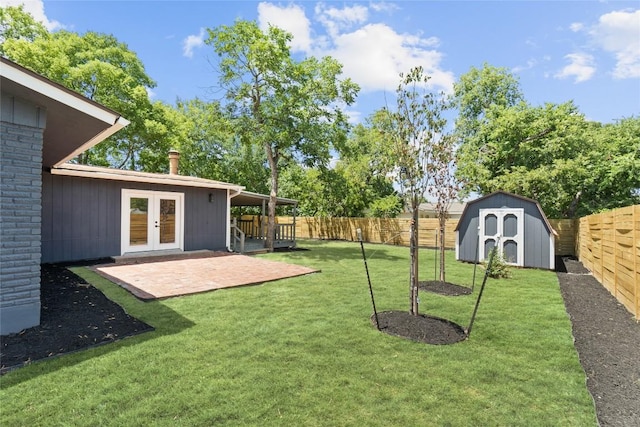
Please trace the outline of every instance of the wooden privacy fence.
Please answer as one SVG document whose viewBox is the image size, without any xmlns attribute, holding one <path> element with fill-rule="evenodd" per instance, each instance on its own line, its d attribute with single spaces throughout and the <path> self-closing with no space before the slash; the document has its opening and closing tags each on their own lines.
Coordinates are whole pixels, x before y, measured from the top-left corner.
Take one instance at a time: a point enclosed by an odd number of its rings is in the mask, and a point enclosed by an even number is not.
<svg viewBox="0 0 640 427">
<path fill-rule="evenodd" d="M 640 205 L 635 205 L 604 213 L 584 217 L 579 220 L 579 230 L 576 241 L 576 250 L 578 257 L 585 267 L 591 271 L 596 279 L 628 309 L 634 315 L 636 319 L 640 321 Z"/>
<path fill-rule="evenodd" d="M 409 246 L 409 233 L 410 219 L 353 218 L 329 218 L 297 217 L 296 222 L 296 236 L 300 238 L 343 240 L 357 240 L 356 231 L 359 227 L 362 231 L 364 241 L 375 243 L 385 243 L 403 246 Z M 575 220 L 550 220 L 550 224 L 559 234 L 555 241 L 555 253 L 559 255 L 575 255 L 574 249 L 575 245 L 576 225 Z M 419 245 L 425 247 L 436 247 L 436 232 L 439 226 L 437 219 L 429 218 L 419 218 Z M 459 219 L 451 219 L 446 221 L 445 232 L 445 248 L 450 249 L 455 249 L 455 228 Z M 294 220 L 290 217 L 277 217 L 278 222 L 291 224 Z"/>
<path fill-rule="evenodd" d="M 384 243 L 405 246 L 409 246 L 410 219 L 359 218 L 330 218 L 298 217 L 295 224 L 296 236 L 302 238 L 357 241 L 356 229 L 362 229 L 362 237 L 364 241 L 374 243 Z M 438 219 L 420 218 L 418 230 L 419 245 L 425 247 L 436 247 L 436 232 L 438 225 Z M 445 233 L 445 247 L 453 249 L 455 245 L 455 234 L 454 230 L 458 220 L 450 220 L 446 222 Z M 277 222 L 293 222 L 291 217 L 279 217 Z"/>
</svg>

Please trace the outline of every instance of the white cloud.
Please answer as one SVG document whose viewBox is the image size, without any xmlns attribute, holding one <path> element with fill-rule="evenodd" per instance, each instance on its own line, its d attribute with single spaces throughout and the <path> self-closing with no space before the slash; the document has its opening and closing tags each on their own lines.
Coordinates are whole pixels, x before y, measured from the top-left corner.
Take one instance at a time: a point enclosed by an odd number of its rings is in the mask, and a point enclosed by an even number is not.
<svg viewBox="0 0 640 427">
<path fill-rule="evenodd" d="M 399 81 L 399 73 L 408 72 L 412 67 L 420 65 L 425 69 L 426 74 L 431 76 L 430 86 L 448 91 L 452 88 L 455 79 L 452 73 L 441 69 L 440 64 L 443 54 L 435 50 L 424 48 L 432 45 L 437 41 L 432 38 L 422 38 L 418 36 L 407 34 L 400 34 L 385 24 L 368 24 L 352 32 L 339 35 L 333 40 L 334 46 L 327 53 L 342 63 L 344 73 L 360 85 L 363 91 L 389 90 L 394 91 Z"/>
<path fill-rule="evenodd" d="M 269 24 L 285 30 L 293 35 L 293 39 L 290 48 L 295 52 L 307 52 L 311 47 L 311 26 L 310 22 L 306 16 L 304 9 L 300 6 L 293 4 L 283 7 L 278 6 L 271 3 L 261 2 L 258 6 L 258 18 L 259 26 L 263 31 L 267 29 Z"/>
<path fill-rule="evenodd" d="M 565 55 L 565 59 L 569 60 L 570 63 L 564 67 L 557 73 L 553 76 L 559 79 L 571 77 L 575 77 L 574 83 L 578 83 L 586 81 L 592 77 L 596 70 L 595 66 L 593 65 L 594 59 L 592 55 L 584 53 L 574 53 Z"/>
<path fill-rule="evenodd" d="M 44 5 L 42 0 L 0 0 L 0 7 L 18 6 L 23 5 L 24 7 L 24 11 L 32 15 L 36 21 L 40 22 L 50 31 L 65 28 L 60 22 L 53 20 L 49 20 L 44 11 Z"/>
<path fill-rule="evenodd" d="M 532 58 L 528 60 L 527 59 L 526 65 L 521 65 L 513 67 L 512 70 L 513 73 L 519 73 L 523 71 L 531 69 L 537 65 L 538 63 L 537 59 Z"/>
<path fill-rule="evenodd" d="M 391 3 L 383 1 L 372 1 L 369 5 L 371 9 L 377 12 L 389 12 L 389 13 L 400 9 L 400 7 L 394 3 Z"/>
<path fill-rule="evenodd" d="M 357 5 L 340 9 L 333 7 L 328 7 L 323 3 L 318 3 L 315 8 L 315 13 L 318 20 L 324 26 L 331 37 L 337 37 L 341 31 L 345 31 L 351 29 L 356 25 L 362 24 L 366 22 L 368 18 L 368 9 L 361 5 Z"/>
<path fill-rule="evenodd" d="M 570 25 L 570 30 L 574 32 L 578 32 L 582 30 L 584 28 L 584 24 L 582 23 L 576 22 L 571 24 Z"/>
<path fill-rule="evenodd" d="M 613 71 L 614 78 L 622 79 L 629 78 L 640 78 L 640 9 L 633 11 L 614 11 L 601 16 L 598 23 L 591 29 L 590 34 L 596 44 L 604 50 L 608 52 L 613 53 L 616 59 L 616 65 Z"/>
<path fill-rule="evenodd" d="M 350 78 L 361 86 L 362 91 L 394 91 L 399 82 L 399 74 L 408 72 L 412 67 L 421 65 L 427 74 L 431 76 L 430 86 L 439 90 L 451 91 L 455 79 L 453 73 L 442 69 L 442 52 L 438 51 L 439 39 L 435 37 L 427 37 L 422 34 L 399 33 L 394 28 L 382 23 L 369 23 L 370 10 L 391 10 L 396 6 L 391 3 L 376 2 L 369 5 L 370 9 L 362 4 L 341 8 L 323 3 L 318 3 L 314 10 L 314 20 L 321 25 L 325 32 L 321 34 L 312 33 L 312 24 L 301 7 L 296 5 L 282 6 L 262 1 L 258 7 L 260 25 L 263 29 L 268 22 L 294 34 L 292 49 L 317 57 L 329 55 L 339 61 L 343 66 L 343 75 Z"/>
<path fill-rule="evenodd" d="M 201 28 L 198 35 L 190 35 L 183 40 L 183 55 L 189 58 L 193 58 L 194 49 L 204 46 L 205 29 Z"/>
</svg>

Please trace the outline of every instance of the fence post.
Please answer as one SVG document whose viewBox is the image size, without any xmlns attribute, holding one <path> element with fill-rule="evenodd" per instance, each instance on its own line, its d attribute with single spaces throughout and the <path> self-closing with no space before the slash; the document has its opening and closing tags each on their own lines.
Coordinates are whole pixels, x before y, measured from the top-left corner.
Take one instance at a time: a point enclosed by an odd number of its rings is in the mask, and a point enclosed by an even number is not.
<svg viewBox="0 0 640 427">
<path fill-rule="evenodd" d="M 633 249 L 634 257 L 634 267 L 635 297 L 635 319 L 640 321 L 640 270 L 639 272 L 640 265 L 638 261 L 640 257 L 640 204 L 633 207 L 632 218 L 633 233 L 634 251 Z"/>
</svg>

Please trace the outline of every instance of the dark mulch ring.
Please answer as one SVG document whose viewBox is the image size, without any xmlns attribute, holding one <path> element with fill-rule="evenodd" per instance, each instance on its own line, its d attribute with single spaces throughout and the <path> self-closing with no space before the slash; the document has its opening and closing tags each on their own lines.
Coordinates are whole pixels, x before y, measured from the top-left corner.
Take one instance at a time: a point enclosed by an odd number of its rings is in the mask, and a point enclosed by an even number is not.
<svg viewBox="0 0 640 427">
<path fill-rule="evenodd" d="M 109 299 L 101 292 L 67 269 L 56 265 L 43 265 L 41 269 L 41 322 L 39 326 L 27 329 L 18 333 L 2 336 L 0 340 L 0 373 L 40 360 L 116 341 L 125 337 L 152 330 L 152 327 L 130 316 L 118 305 Z"/>
<path fill-rule="evenodd" d="M 594 399 L 598 420 L 601 426 L 618 426 L 623 427 L 640 426 L 640 323 L 636 322 L 630 312 L 611 295 L 574 257 L 557 258 L 557 274 L 565 306 L 572 323 L 574 343 L 587 378 L 587 387 Z"/>
<path fill-rule="evenodd" d="M 383 332 L 392 335 L 430 344 L 442 345 L 451 344 L 464 340 L 466 336 L 464 329 L 458 325 L 445 319 L 421 314 L 417 316 L 411 314 L 407 311 L 388 311 L 378 313 L 377 317 L 379 324 L 379 329 Z M 371 318 L 373 325 L 376 326 L 376 318 L 374 314 Z"/>
<path fill-rule="evenodd" d="M 437 281 L 419 281 L 418 286 L 419 290 L 421 290 L 447 296 L 453 296 L 468 295 L 472 293 L 472 289 L 468 287 L 457 285 L 449 282 Z"/>
</svg>

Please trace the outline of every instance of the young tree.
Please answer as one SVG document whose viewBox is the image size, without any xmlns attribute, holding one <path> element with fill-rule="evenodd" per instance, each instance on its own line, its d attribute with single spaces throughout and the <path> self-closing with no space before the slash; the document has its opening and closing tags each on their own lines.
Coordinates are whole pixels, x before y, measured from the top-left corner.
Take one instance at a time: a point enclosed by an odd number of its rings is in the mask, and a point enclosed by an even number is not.
<svg viewBox="0 0 640 427">
<path fill-rule="evenodd" d="M 449 217 L 449 210 L 453 202 L 458 199 L 458 196 L 461 190 L 461 185 L 455 175 L 455 141 L 453 136 L 449 134 L 441 137 L 435 145 L 434 150 L 434 162 L 433 185 L 429 187 L 429 192 L 431 196 L 435 198 L 435 209 L 439 225 L 438 229 L 439 245 L 439 279 L 442 283 L 446 281 L 445 258 L 445 230 L 446 222 Z"/>
<path fill-rule="evenodd" d="M 412 215 L 410 230 L 410 314 L 419 315 L 418 292 L 418 238 L 419 204 L 424 198 L 429 186 L 433 184 L 435 159 L 440 155 L 437 146 L 446 125 L 446 119 L 442 116 L 447 104 L 445 96 L 431 91 L 428 85 L 429 76 L 425 75 L 423 68 L 419 66 L 412 69 L 406 75 L 400 74 L 401 81 L 396 91 L 397 99 L 397 107 L 395 111 L 386 110 L 386 119 L 383 123 L 382 131 L 386 134 L 391 143 L 391 151 L 392 173 L 405 199 L 405 203 Z"/>
<path fill-rule="evenodd" d="M 258 145 L 264 148 L 270 173 L 270 197 L 268 205 L 269 216 L 265 246 L 272 251 L 275 228 L 275 211 L 278 188 L 280 164 L 284 160 L 297 161 L 309 166 L 328 163 L 331 144 L 340 144 L 346 137 L 348 122 L 339 105 L 353 103 L 359 87 L 349 79 L 338 80 L 343 66 L 329 56 L 319 60 L 313 57 L 298 61 L 292 58 L 289 44 L 293 35 L 271 25 L 266 32 L 261 31 L 255 22 L 239 20 L 232 26 L 222 26 L 208 30 L 207 44 L 212 46 L 220 58 L 220 85 L 225 89 L 229 107 L 240 135 L 245 142 Z"/>
</svg>

